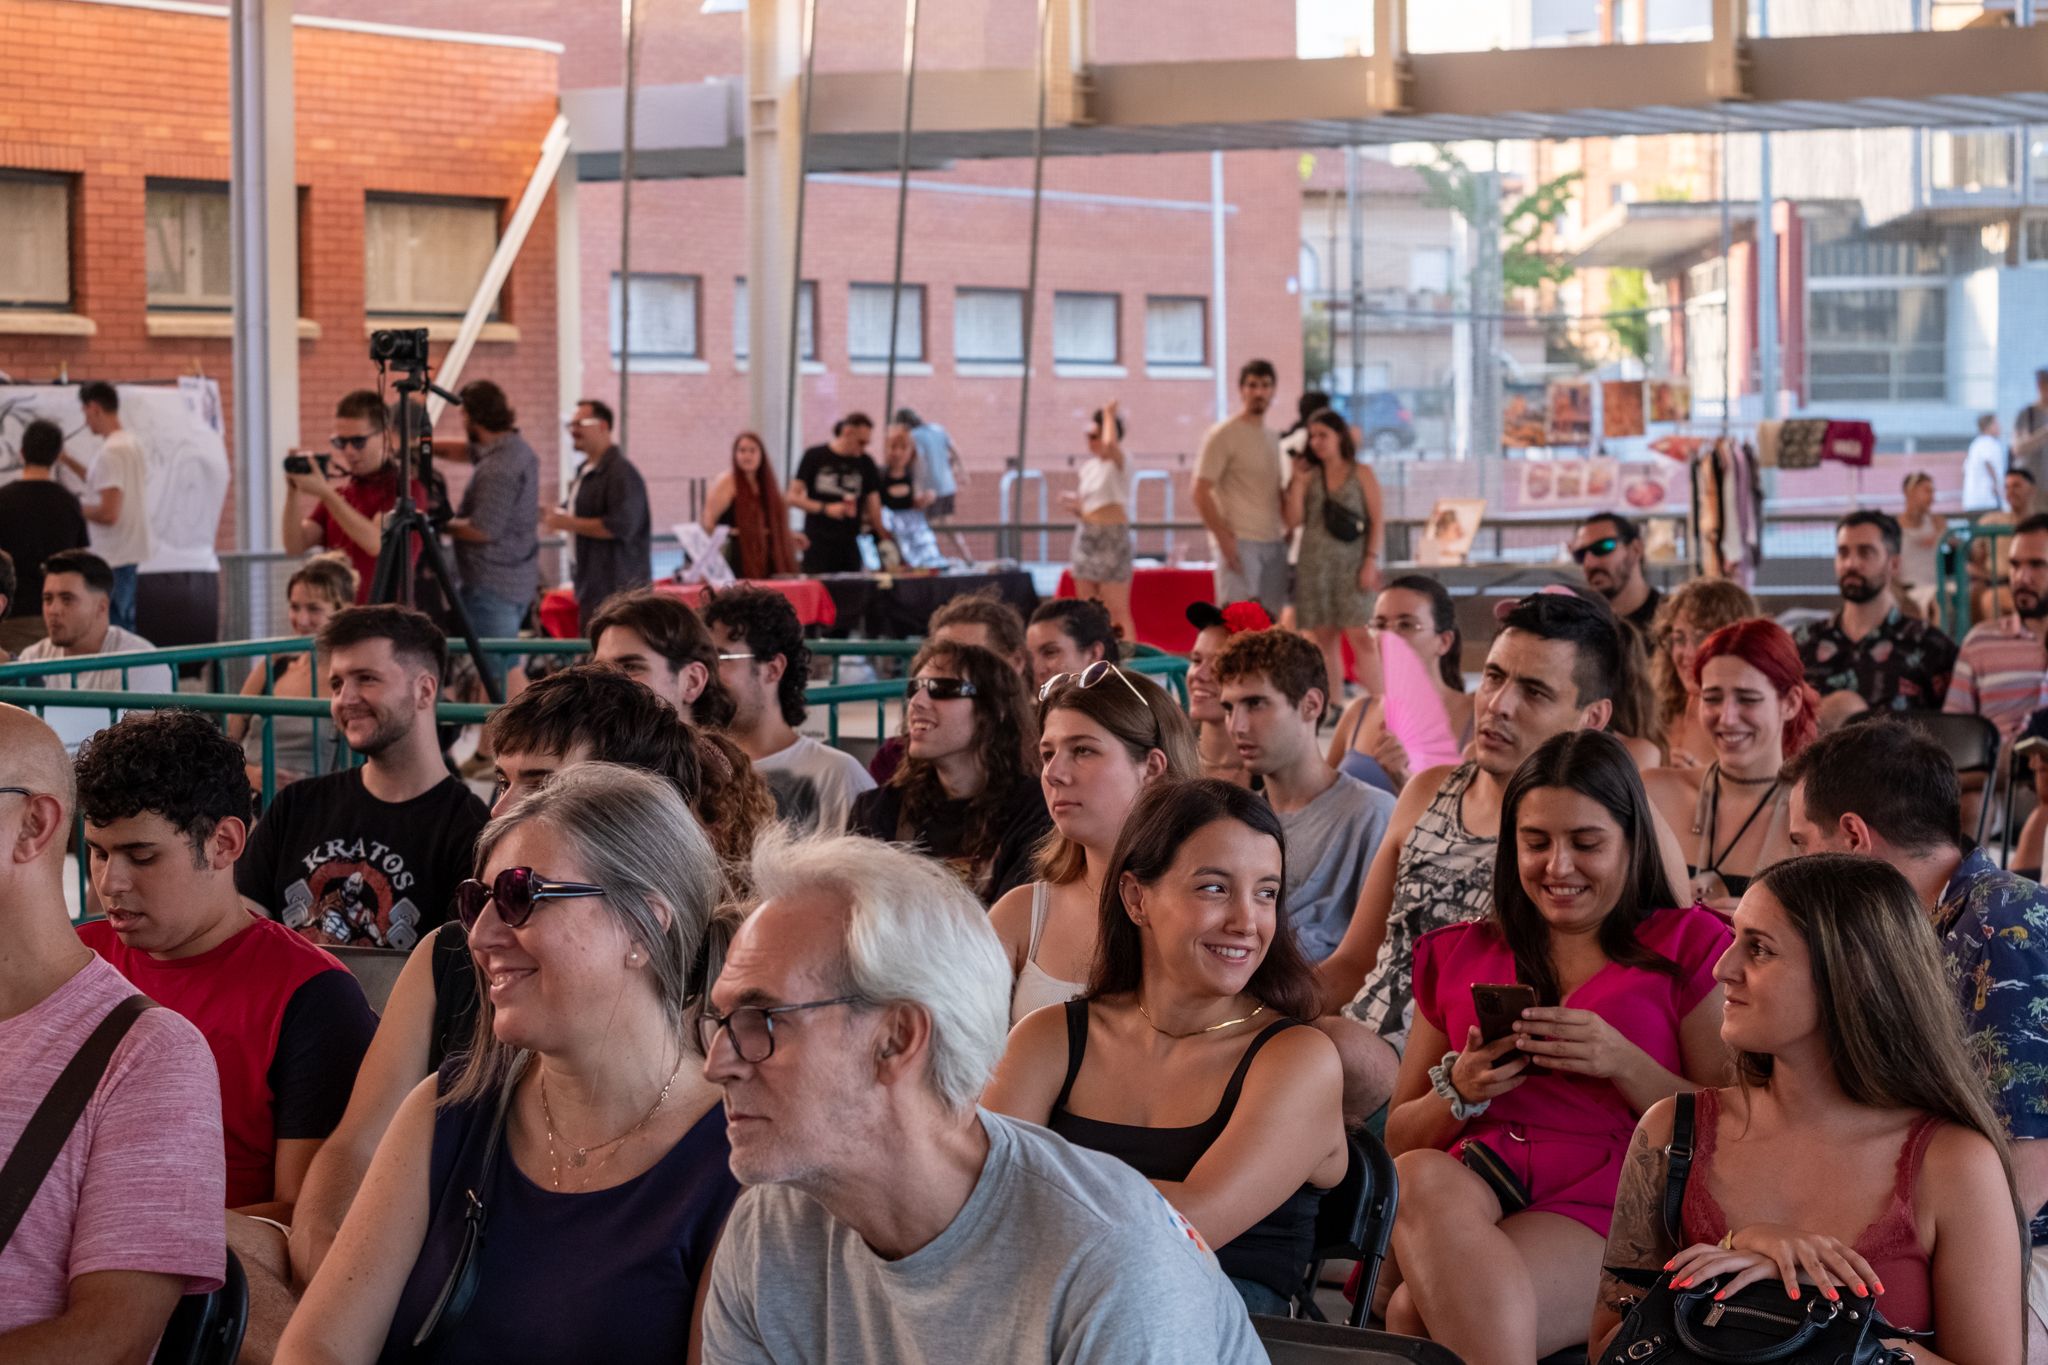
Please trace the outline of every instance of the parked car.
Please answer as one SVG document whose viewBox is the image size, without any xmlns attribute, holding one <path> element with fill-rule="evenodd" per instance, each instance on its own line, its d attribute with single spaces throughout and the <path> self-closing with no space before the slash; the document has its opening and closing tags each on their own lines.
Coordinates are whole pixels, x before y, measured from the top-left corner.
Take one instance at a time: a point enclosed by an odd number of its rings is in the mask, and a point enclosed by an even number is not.
<svg viewBox="0 0 2048 1365">
<path fill-rule="evenodd" d="M 1410 411 L 1395 392 L 1370 390 L 1357 400 L 1348 395 L 1333 395 L 1333 404 L 1361 434 L 1361 448 L 1377 454 L 1386 455 L 1414 447 L 1417 439 Z"/>
</svg>

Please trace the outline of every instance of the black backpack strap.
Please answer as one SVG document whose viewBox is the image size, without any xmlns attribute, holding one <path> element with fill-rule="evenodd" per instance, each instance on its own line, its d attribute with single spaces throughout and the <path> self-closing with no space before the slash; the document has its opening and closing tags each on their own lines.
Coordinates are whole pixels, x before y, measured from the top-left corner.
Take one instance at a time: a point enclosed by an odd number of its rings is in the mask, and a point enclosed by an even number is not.
<svg viewBox="0 0 2048 1365">
<path fill-rule="evenodd" d="M 1680 1092 L 1674 1096 L 1673 1133 L 1667 1156 L 1667 1179 L 1662 1208 L 1665 1228 L 1674 1246 L 1682 1249 L 1687 1245 L 1683 1224 L 1683 1200 L 1694 1155 L 1696 1096 L 1693 1092 Z"/>
<path fill-rule="evenodd" d="M 54 1082 L 19 1137 L 0 1172 L 0 1250 L 4 1250 L 100 1083 L 118 1045 L 143 1011 L 155 1004 L 148 997 L 135 993 L 116 1005 L 101 1021 Z"/>
</svg>

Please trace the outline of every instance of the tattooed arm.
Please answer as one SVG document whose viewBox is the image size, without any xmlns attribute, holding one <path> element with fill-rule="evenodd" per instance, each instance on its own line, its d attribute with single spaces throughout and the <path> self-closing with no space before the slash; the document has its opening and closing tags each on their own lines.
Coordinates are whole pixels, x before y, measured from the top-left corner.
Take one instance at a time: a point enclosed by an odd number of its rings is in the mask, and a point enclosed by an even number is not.
<svg viewBox="0 0 2048 1365">
<path fill-rule="evenodd" d="M 1596 1362 L 1641 1291 L 1608 1273 L 1606 1267 L 1623 1267 L 1658 1272 L 1681 1248 L 1673 1244 L 1663 1224 L 1662 1209 L 1667 1173 L 1667 1152 L 1673 1131 L 1673 1102 L 1667 1098 L 1654 1104 L 1639 1121 L 1624 1161 L 1589 1333 L 1589 1358 Z"/>
</svg>

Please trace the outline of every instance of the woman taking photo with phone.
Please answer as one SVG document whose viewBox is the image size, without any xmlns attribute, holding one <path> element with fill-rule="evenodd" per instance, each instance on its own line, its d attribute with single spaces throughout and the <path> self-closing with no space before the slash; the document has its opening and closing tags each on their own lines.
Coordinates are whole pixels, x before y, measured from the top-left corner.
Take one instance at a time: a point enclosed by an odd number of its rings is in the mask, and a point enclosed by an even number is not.
<svg viewBox="0 0 2048 1365">
<path fill-rule="evenodd" d="M 1796 1313 L 1813 1295 L 1849 1308 L 1875 1294 L 1876 1308 L 1891 1325 L 1934 1334 L 1910 1352 L 1921 1365 L 2017 1363 L 2026 1356 L 2022 1263 L 2028 1236 L 2012 1183 L 2002 1122 L 1964 1035 L 1948 973 L 1918 896 L 1898 870 L 1872 857 L 1818 854 L 1776 864 L 1751 885 L 1735 912 L 1735 940 L 1714 970 L 1726 999 L 1719 1034 L 1737 1058 L 1739 1084 L 1696 1094 L 1691 1168 L 1684 1184 L 1681 1241 L 1673 1241 L 1663 1220 L 1675 1104 L 1663 1100 L 1646 1111 L 1629 1148 L 1603 1265 L 1656 1275 L 1669 1269 L 1678 1288 L 1719 1280 L 1716 1298 L 1776 1280 Z M 1592 1326 L 1597 1359 L 1640 1289 L 1603 1274 Z"/>
<path fill-rule="evenodd" d="M 1584 1339 L 1586 1305 L 1597 1283 L 1623 1153 L 1640 1115 L 1665 1095 L 1725 1081 L 1728 1063 L 1719 1036 L 1721 999 L 1711 971 L 1730 940 L 1726 926 L 1705 910 L 1679 909 L 1658 855 L 1651 814 L 1633 761 L 1619 741 L 1602 731 L 1571 731 L 1545 742 L 1515 772 L 1503 796 L 1492 916 L 1425 934 L 1416 947 L 1416 1017 L 1392 1100 L 1385 1138 L 1400 1172 L 1401 1200 L 1392 1245 L 1401 1282 L 1386 1310 L 1390 1330 L 1439 1340 L 1472 1365 L 1522 1365 Z"/>
<path fill-rule="evenodd" d="M 1191 724 L 1168 695 L 1150 680 L 1104 659 L 1048 680 L 1039 692 L 1040 782 L 1054 828 L 1036 852 L 1037 881 L 1008 892 L 991 910 L 991 921 L 1009 955 L 1016 978 L 1011 1015 L 1013 1025 L 1034 1009 L 1083 995 L 1100 940 L 1099 907 L 1108 862 L 1136 799 L 1152 782 L 1196 777 L 1195 740 Z"/>
<path fill-rule="evenodd" d="M 1074 1144 L 1117 1157 L 1150 1179 L 1211 1247 L 1251 1312 L 1284 1315 L 1312 1251 L 1319 1194 L 1341 1181 L 1349 1160 L 1342 1119 L 1342 1073 L 1334 1045 L 1314 1027 L 1315 983 L 1285 915 L 1282 827 L 1264 799 L 1225 782 L 1159 782 L 1138 799 L 1108 867 L 1098 910 L 1102 943 L 1084 998 L 1036 1011 L 1019 1024 L 982 1102 L 992 1110 L 1045 1126 Z"/>
<path fill-rule="evenodd" d="M 1323 651 L 1328 679 L 1340 693 L 1344 676 L 1342 645 L 1347 637 L 1358 660 L 1369 656 L 1367 595 L 1379 590 L 1384 534 L 1381 487 L 1372 468 L 1359 464 L 1349 425 L 1342 415 L 1327 408 L 1308 418 L 1306 447 L 1291 461 L 1292 473 L 1282 495 L 1285 526 L 1301 535 L 1293 602 L 1297 627 Z"/>
</svg>

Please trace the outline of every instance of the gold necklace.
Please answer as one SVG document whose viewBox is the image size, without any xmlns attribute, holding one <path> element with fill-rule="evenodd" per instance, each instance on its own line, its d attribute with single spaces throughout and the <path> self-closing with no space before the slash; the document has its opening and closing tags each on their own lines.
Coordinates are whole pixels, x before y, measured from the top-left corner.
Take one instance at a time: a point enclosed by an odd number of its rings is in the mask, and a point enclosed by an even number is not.
<svg viewBox="0 0 2048 1365">
<path fill-rule="evenodd" d="M 677 1066 L 663 1086 L 653 1105 L 638 1121 L 623 1133 L 609 1141 L 585 1147 L 574 1147 L 564 1138 L 558 1138 L 569 1153 L 567 1164 L 573 1169 L 585 1168 L 591 1152 L 605 1152 L 593 1169 L 603 1169 L 621 1144 L 648 1124 L 664 1105 L 682 1068 L 683 1059 L 679 1058 Z M 557 1158 L 556 1147 L 558 1135 L 553 1127 L 546 1082 L 547 1071 L 543 1065 L 540 1078 L 540 1097 L 550 1161 L 552 1188 L 560 1190 L 560 1163 Z"/>
<path fill-rule="evenodd" d="M 1265 1011 L 1266 1007 L 1262 1002 L 1249 1014 L 1239 1018 L 1222 1021 L 1187 1033 L 1173 1033 L 1160 1027 L 1152 1018 L 1141 1001 L 1137 1001 L 1137 1008 L 1150 1027 L 1164 1036 L 1177 1039 L 1197 1036 L 1247 1022 L 1256 1018 Z"/>
</svg>

